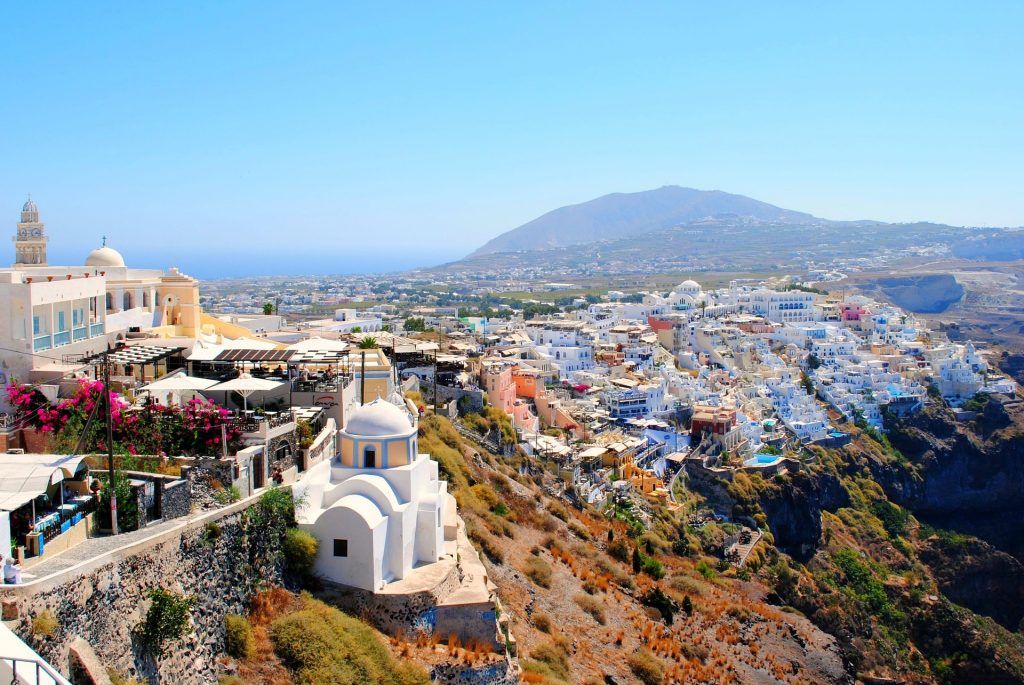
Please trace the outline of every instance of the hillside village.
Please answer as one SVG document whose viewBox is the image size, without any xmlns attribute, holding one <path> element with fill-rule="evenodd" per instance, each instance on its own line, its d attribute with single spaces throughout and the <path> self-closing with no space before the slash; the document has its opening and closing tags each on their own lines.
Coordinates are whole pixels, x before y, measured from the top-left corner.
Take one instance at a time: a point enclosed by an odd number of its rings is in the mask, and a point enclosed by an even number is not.
<svg viewBox="0 0 1024 685">
<path fill-rule="evenodd" d="M 72 670 L 102 684 L 111 672 L 172 682 L 216 682 L 224 673 L 225 621 L 268 596 L 260 648 L 278 655 L 268 668 L 283 668 L 285 648 L 266 637 L 286 612 L 321 612 L 307 600 L 262 594 L 268 586 L 316 588 L 321 599 L 367 621 L 393 641 L 416 634 L 450 640 L 450 659 L 428 657 L 433 678 L 442 682 L 516 682 L 524 676 L 514 625 L 525 605 L 509 618 L 496 577 L 514 586 L 492 534 L 512 525 L 499 519 L 510 507 L 463 468 L 501 486 L 510 504 L 535 497 L 516 478 L 537 487 L 540 502 L 582 540 L 625 533 L 637 536 L 670 514 L 689 526 L 722 525 L 721 570 L 740 574 L 751 557 L 763 562 L 769 539 L 785 542 L 775 523 L 721 495 L 721 485 L 800 474 L 821 458 L 820 448 L 842 448 L 860 434 L 883 436 L 893 424 L 940 400 L 964 423 L 978 416 L 989 397 L 1016 398 L 1017 383 L 997 371 L 986 350 L 949 339 L 899 308 L 862 296 L 831 293 L 800 279 L 739 279 L 715 289 L 687 279 L 667 292 L 593 293 L 560 306 L 504 311 L 502 316 L 412 302 L 336 309 L 331 316 L 292 321 L 269 306 L 264 314 L 206 311 L 199 281 L 177 270 L 134 270 L 105 240 L 78 267 L 52 266 L 46 262 L 45 227 L 29 198 L 18 222 L 16 265 L 0 271 L 0 292 L 11 305 L 11 325 L 0 328 L 5 393 L 0 402 L 0 534 L 8 537 L 0 646 L 64 684 Z M 134 631 L 164 605 L 201 608 L 189 628 L 156 640 L 191 639 L 177 657 L 141 657 Z M 632 570 L 662 577 L 652 542 L 644 556 L 636 545 Z M 563 548 L 538 538 L 530 554 L 563 561 L 582 579 Z M 45 641 L 37 631 L 41 615 L 54 622 Z M 227 663 L 244 676 L 248 660 Z M 569 519 L 569 505 L 592 532 Z M 639 601 L 630 588 L 621 601 Z M 527 661 L 526 674 L 544 670 Z"/>
</svg>

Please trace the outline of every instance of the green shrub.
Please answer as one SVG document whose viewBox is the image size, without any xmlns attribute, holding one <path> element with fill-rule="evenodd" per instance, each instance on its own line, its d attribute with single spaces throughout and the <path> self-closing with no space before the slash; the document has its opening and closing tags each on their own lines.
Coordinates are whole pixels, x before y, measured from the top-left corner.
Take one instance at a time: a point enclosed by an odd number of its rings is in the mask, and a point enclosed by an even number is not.
<svg viewBox="0 0 1024 685">
<path fill-rule="evenodd" d="M 232 485 L 224 489 L 215 491 L 214 494 L 214 499 L 220 504 L 225 505 L 237 502 L 241 499 L 241 493 L 238 487 L 234 485 Z"/>
<path fill-rule="evenodd" d="M 628 543 L 623 539 L 619 538 L 608 544 L 607 551 L 610 556 L 624 563 L 628 563 L 630 559 L 631 551 Z"/>
<path fill-rule="evenodd" d="M 112 668 L 108 667 L 106 671 L 112 685 L 146 685 L 148 684 L 139 679 L 134 677 L 125 677 Z"/>
<path fill-rule="evenodd" d="M 189 597 L 158 587 L 147 592 L 151 603 L 144 620 L 138 629 L 141 641 L 144 645 L 158 654 L 162 652 L 164 642 L 181 638 L 191 630 L 190 621 L 190 613 L 196 602 L 195 597 Z"/>
<path fill-rule="evenodd" d="M 49 609 L 45 609 L 31 620 L 31 630 L 32 634 L 38 637 L 52 637 L 57 631 L 59 625 L 54 615 Z"/>
<path fill-rule="evenodd" d="M 663 565 L 656 559 L 649 557 L 644 557 L 642 564 L 642 571 L 656 580 L 659 580 L 664 577 L 665 573 Z"/>
<path fill-rule="evenodd" d="M 319 540 L 307 531 L 296 528 L 288 528 L 283 543 L 283 553 L 288 568 L 293 572 L 302 576 L 306 576 L 310 574 L 314 566 L 317 556 L 319 547 Z"/>
<path fill-rule="evenodd" d="M 661 685 L 664 678 L 664 667 L 661 661 L 648 649 L 642 648 L 628 657 L 627 662 L 634 675 L 645 685 Z"/>
<path fill-rule="evenodd" d="M 370 628 L 358 620 L 305 594 L 299 611 L 275 619 L 269 626 L 269 634 L 275 653 L 285 666 L 294 672 L 295 681 L 301 685 L 319 685 L 323 683 L 350 685 L 365 683 L 378 683 L 382 685 L 425 685 L 430 682 L 427 674 L 420 668 L 408 662 L 397 664 Z"/>
<path fill-rule="evenodd" d="M 256 642 L 252 626 L 245 617 L 235 614 L 227 614 L 225 618 L 226 644 L 226 650 L 229 655 L 238 659 L 251 659 L 256 652 Z"/>
<path fill-rule="evenodd" d="M 717 575 L 715 571 L 706 561 L 702 560 L 697 563 L 696 570 L 707 580 L 711 580 Z"/>
<path fill-rule="evenodd" d="M 204 545 L 208 546 L 212 545 L 221 537 L 223 532 L 221 527 L 216 523 L 211 521 L 204 524 L 203 532 L 200 538 L 200 542 Z"/>
<path fill-rule="evenodd" d="M 606 624 L 607 620 L 604 606 L 600 601 L 589 595 L 582 594 L 575 597 L 574 601 L 583 611 L 591 616 L 596 621 L 602 625 Z"/>
<path fill-rule="evenodd" d="M 570 676 L 570 668 L 568 654 L 568 646 L 563 639 L 556 638 L 538 645 L 531 650 L 529 655 L 531 659 L 523 663 L 524 669 L 535 672 L 564 681 L 568 681 Z"/>
<path fill-rule="evenodd" d="M 662 591 L 660 587 L 655 587 L 640 597 L 642 604 L 658 610 L 667 625 L 672 625 L 674 614 L 677 608 L 675 603 Z"/>
<path fill-rule="evenodd" d="M 537 585 L 544 588 L 550 588 L 552 581 L 552 570 L 550 565 L 544 560 L 535 556 L 529 556 L 525 564 L 524 573 Z"/>
</svg>

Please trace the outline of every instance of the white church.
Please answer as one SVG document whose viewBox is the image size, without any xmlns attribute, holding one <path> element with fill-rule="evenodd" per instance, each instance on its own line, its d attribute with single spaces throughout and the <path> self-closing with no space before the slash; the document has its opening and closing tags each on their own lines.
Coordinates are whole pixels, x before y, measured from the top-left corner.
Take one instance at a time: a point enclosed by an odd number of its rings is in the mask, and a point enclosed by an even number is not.
<svg viewBox="0 0 1024 685">
<path fill-rule="evenodd" d="M 456 505 L 445 481 L 439 480 L 437 462 L 418 452 L 416 410 L 396 397 L 394 402 L 379 398 L 347 413 L 346 425 L 339 432 L 339 455 L 314 467 L 295 485 L 295 496 L 306 501 L 296 514 L 300 528 L 310 531 L 321 543 L 313 572 L 331 582 L 379 593 L 389 583 L 407 578 L 415 569 L 440 561 L 445 555 L 445 543 L 456 540 Z"/>
</svg>

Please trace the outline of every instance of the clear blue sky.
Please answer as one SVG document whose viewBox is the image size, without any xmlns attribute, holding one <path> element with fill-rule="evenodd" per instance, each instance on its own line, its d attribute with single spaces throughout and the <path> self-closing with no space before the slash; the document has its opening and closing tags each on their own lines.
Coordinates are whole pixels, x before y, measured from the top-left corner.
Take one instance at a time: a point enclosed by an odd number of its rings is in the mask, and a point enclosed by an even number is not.
<svg viewBox="0 0 1024 685">
<path fill-rule="evenodd" d="M 0 49 L 4 96 L 0 116 L 0 200 L 10 233 L 27 190 L 38 199 L 56 251 L 87 249 L 104 234 L 133 261 L 184 260 L 203 245 L 219 253 L 364 254 L 379 244 L 396 256 L 457 256 L 549 209 L 616 191 L 634 191 L 672 184 L 731 191 L 828 218 L 936 221 L 972 225 L 1024 225 L 1024 76 L 1024 2 L 959 2 L 382 3 L 6 3 L 0 13 L 5 30 Z"/>
</svg>

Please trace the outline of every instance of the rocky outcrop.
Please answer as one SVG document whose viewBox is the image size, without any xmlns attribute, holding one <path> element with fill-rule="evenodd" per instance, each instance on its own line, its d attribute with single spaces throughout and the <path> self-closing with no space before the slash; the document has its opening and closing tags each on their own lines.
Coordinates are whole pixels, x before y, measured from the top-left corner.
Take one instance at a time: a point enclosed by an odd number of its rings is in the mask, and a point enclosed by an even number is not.
<svg viewBox="0 0 1024 685">
<path fill-rule="evenodd" d="M 1012 631 L 1018 629 L 1024 616 L 1024 565 L 1013 557 L 976 538 L 961 536 L 935 536 L 927 539 L 918 549 L 919 559 L 929 566 L 941 590 L 949 599 L 978 613 L 989 616 Z"/>
<path fill-rule="evenodd" d="M 979 417 L 969 424 L 957 423 L 950 411 L 934 406 L 889 430 L 889 439 L 909 460 L 909 464 L 874 461 L 868 463 L 873 475 L 892 500 L 910 509 L 921 519 L 933 525 L 976 535 L 1024 561 L 1024 438 L 1024 406 L 1018 401 L 994 396 Z"/>
<path fill-rule="evenodd" d="M 827 473 L 813 474 L 798 471 L 782 487 L 766 489 L 761 495 L 760 506 L 767 518 L 769 528 L 779 549 L 802 561 L 809 559 L 816 551 L 821 535 L 821 514 L 822 510 L 833 511 L 849 504 L 849 495 L 835 476 Z"/>
</svg>

